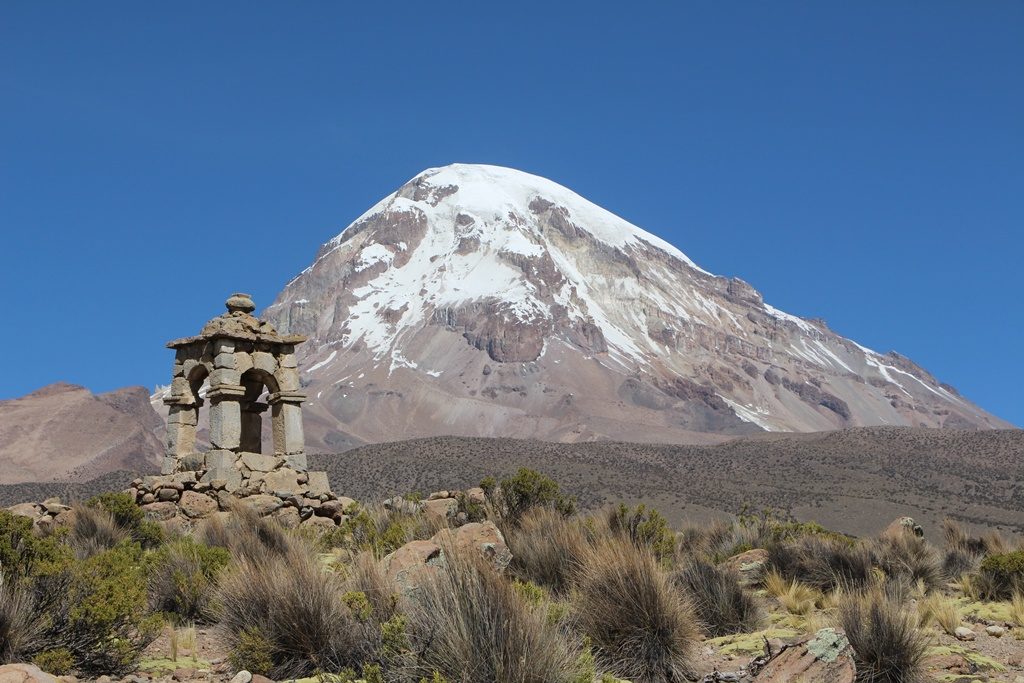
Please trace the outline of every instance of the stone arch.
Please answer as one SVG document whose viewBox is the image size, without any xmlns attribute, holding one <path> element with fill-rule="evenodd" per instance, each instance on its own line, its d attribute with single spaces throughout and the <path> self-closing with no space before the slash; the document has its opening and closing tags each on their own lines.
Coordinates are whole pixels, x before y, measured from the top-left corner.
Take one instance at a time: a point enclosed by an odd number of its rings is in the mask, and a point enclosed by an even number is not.
<svg viewBox="0 0 1024 683">
<path fill-rule="evenodd" d="M 265 370 L 253 366 L 240 375 L 240 384 L 244 389 L 244 393 L 240 401 L 241 421 L 240 448 L 243 452 L 262 453 L 263 449 L 262 429 L 263 425 L 262 415 L 270 405 L 260 400 L 265 391 L 268 395 L 273 395 L 279 392 L 278 383 L 274 376 Z"/>
</svg>

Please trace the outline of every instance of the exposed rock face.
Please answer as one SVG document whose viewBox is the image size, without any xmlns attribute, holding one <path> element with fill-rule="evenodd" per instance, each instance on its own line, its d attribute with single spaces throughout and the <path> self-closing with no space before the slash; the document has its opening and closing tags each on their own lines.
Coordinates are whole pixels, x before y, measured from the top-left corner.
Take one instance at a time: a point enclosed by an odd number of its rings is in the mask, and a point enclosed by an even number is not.
<svg viewBox="0 0 1024 683">
<path fill-rule="evenodd" d="M 310 341 L 297 350 L 309 401 L 305 412 L 310 449 L 334 452 L 350 444 L 445 434 L 530 437 L 568 441 L 608 438 L 639 441 L 694 441 L 693 431 L 738 434 L 767 430 L 814 431 L 861 425 L 947 426 L 985 428 L 1010 426 L 976 407 L 904 356 L 872 352 L 832 332 L 823 322 L 800 319 L 769 306 L 751 284 L 705 272 L 674 247 L 546 179 L 502 168 L 459 164 L 423 172 L 377 204 L 321 248 L 314 263 L 289 283 L 264 315 L 283 334 L 306 334 Z"/>
<path fill-rule="evenodd" d="M 150 404 L 149 393 L 142 387 L 128 387 L 104 394 L 93 395 L 87 388 L 58 382 L 20 398 L 0 402 L 0 483 L 86 480 L 114 470 L 125 469 L 146 472 L 159 468 L 162 447 L 156 433 L 162 429 L 162 421 Z"/>
<path fill-rule="evenodd" d="M 790 647 L 769 662 L 757 675 L 754 680 L 760 683 L 784 683 L 798 681 L 806 683 L 853 683 L 856 679 L 856 669 L 853 659 L 853 651 L 845 635 L 841 630 L 827 628 L 819 631 L 812 637 Z"/>
</svg>

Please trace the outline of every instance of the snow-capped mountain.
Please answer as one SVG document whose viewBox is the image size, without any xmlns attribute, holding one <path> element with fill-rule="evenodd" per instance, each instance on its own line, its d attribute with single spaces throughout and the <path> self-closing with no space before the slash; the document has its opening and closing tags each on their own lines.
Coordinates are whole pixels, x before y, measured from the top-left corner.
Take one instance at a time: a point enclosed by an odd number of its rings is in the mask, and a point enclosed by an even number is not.
<svg viewBox="0 0 1024 683">
<path fill-rule="evenodd" d="M 558 440 L 611 439 L 651 441 L 715 439 L 694 433 L 742 434 L 760 431 L 816 431 L 863 424 L 989 428 L 1010 426 L 978 408 L 904 356 L 876 353 L 830 331 L 822 322 L 802 319 L 773 308 L 745 281 L 709 274 L 673 246 L 547 179 L 496 166 L 458 164 L 424 171 L 378 203 L 321 248 L 313 264 L 291 281 L 264 314 L 282 332 L 309 335 L 299 350 L 308 395 L 307 430 L 312 449 L 335 450 L 348 443 L 447 434 L 529 437 Z"/>
</svg>

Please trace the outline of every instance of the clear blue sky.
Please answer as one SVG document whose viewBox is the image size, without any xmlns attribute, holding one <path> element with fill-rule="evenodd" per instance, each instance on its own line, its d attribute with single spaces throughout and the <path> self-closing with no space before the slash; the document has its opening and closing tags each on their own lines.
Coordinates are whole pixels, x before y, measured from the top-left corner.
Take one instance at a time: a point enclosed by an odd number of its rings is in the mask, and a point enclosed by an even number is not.
<svg viewBox="0 0 1024 683">
<path fill-rule="evenodd" d="M 679 246 L 705 269 L 749 280 L 773 304 L 798 315 L 824 317 L 835 330 L 877 350 L 903 352 L 983 406 L 1018 425 L 1024 424 L 1022 341 L 1024 317 L 1020 276 L 1024 249 L 1024 2 L 968 2 L 574 3 L 108 2 L 10 2 L 0 4 L 0 279 L 3 295 L 0 397 L 12 397 L 61 379 L 100 391 L 130 384 L 166 383 L 172 361 L 165 340 L 194 333 L 233 290 L 251 291 L 262 307 L 312 259 L 318 245 L 421 169 L 457 161 L 507 165 L 551 178 Z"/>
</svg>

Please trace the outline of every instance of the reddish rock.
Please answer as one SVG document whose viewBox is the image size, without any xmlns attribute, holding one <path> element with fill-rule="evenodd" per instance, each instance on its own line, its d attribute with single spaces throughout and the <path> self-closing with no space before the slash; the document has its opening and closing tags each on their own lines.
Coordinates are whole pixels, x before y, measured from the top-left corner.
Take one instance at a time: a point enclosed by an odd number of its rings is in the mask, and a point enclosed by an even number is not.
<svg viewBox="0 0 1024 683">
<path fill-rule="evenodd" d="M 844 633 L 837 629 L 827 628 L 819 631 L 812 637 L 791 646 L 769 662 L 758 674 L 756 678 L 757 683 L 792 683 L 796 681 L 803 683 L 855 683 L 856 673 L 852 649 Z"/>
<path fill-rule="evenodd" d="M 155 502 L 144 505 L 141 508 L 148 519 L 156 521 L 166 521 L 171 519 L 177 515 L 177 506 L 172 502 L 163 501 L 165 502 Z"/>
<path fill-rule="evenodd" d="M 194 519 L 207 517 L 218 510 L 218 503 L 212 498 L 203 494 L 190 491 L 185 491 L 181 496 L 179 503 L 182 512 L 187 516 Z"/>
<path fill-rule="evenodd" d="M 442 529 L 431 540 L 438 545 L 443 547 L 449 544 L 457 551 L 476 551 L 483 555 L 497 571 L 503 572 L 511 561 L 512 555 L 500 531 L 492 521 L 486 521 L 482 523 L 468 523 L 455 530 L 449 529 Z"/>
<path fill-rule="evenodd" d="M 9 664 L 0 666 L 0 683 L 58 683 L 57 678 L 43 671 L 34 665 L 22 663 L 20 664 Z"/>
<path fill-rule="evenodd" d="M 382 567 L 386 576 L 400 591 L 407 592 L 416 586 L 423 578 L 432 574 L 444 565 L 444 555 L 441 547 L 432 541 L 420 541 L 411 541 L 382 559 Z"/>
</svg>

